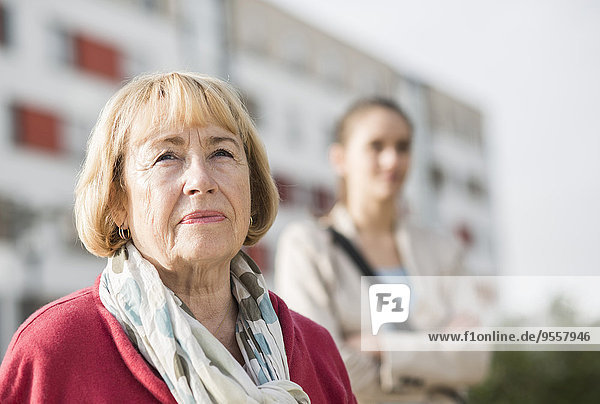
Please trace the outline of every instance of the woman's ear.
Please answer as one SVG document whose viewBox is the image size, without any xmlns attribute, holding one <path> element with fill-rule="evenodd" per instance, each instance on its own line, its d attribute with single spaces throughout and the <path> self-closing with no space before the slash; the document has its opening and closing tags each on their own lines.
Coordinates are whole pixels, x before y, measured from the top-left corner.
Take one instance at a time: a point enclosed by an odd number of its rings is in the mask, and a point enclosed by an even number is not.
<svg viewBox="0 0 600 404">
<path fill-rule="evenodd" d="M 336 142 L 331 145 L 329 149 L 329 157 L 330 163 L 338 176 L 343 177 L 345 176 L 346 170 L 345 165 L 346 167 L 345 149 L 343 145 Z"/>
<path fill-rule="evenodd" d="M 112 210 L 111 215 L 113 221 L 118 227 L 126 229 L 129 228 L 127 214 L 126 210 L 119 206 L 119 208 L 116 208 Z"/>
<path fill-rule="evenodd" d="M 127 212 L 127 205 L 124 197 L 119 198 L 115 193 L 111 193 L 110 204 L 110 216 L 113 221 L 117 226 L 125 229 L 129 228 Z"/>
</svg>

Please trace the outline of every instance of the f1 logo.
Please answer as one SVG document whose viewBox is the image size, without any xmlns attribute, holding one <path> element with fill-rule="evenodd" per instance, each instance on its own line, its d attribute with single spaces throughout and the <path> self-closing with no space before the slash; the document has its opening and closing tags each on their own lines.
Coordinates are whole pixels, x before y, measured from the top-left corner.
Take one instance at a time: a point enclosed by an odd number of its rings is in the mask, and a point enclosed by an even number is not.
<svg viewBox="0 0 600 404">
<path fill-rule="evenodd" d="M 373 335 L 377 335 L 381 326 L 386 323 L 401 323 L 406 321 L 409 315 L 410 299 L 410 289 L 408 285 L 404 284 L 374 284 L 369 287 L 369 297 L 372 332 Z"/>
</svg>

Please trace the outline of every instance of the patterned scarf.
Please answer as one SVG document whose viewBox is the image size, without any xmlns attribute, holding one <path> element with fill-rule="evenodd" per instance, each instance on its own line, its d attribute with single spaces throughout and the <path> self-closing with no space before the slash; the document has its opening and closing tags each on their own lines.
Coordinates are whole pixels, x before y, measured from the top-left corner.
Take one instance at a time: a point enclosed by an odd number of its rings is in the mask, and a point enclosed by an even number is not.
<svg viewBox="0 0 600 404">
<path fill-rule="evenodd" d="M 110 258 L 101 276 L 99 293 L 103 304 L 117 319 L 146 360 L 158 370 L 178 403 L 310 403 L 309 398 L 300 386 L 290 381 L 282 332 L 278 319 L 270 301 L 264 279 L 255 264 L 242 252 L 238 253 L 231 262 L 231 277 L 232 293 L 239 305 L 239 313 L 236 325 L 236 339 L 245 361 L 243 368 L 217 339 L 198 321 L 190 315 L 185 306 L 173 292 L 163 284 L 155 267 L 141 256 L 131 242 Z"/>
</svg>

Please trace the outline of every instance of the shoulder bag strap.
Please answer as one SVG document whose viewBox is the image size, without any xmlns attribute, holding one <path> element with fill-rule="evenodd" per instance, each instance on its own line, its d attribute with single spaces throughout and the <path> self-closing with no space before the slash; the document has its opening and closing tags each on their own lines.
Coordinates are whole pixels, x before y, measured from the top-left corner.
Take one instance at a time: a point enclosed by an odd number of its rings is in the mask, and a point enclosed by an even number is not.
<svg viewBox="0 0 600 404">
<path fill-rule="evenodd" d="M 358 267 L 361 271 L 364 276 L 376 276 L 376 275 L 371 267 L 366 261 L 363 256 L 356 248 L 350 240 L 343 235 L 337 231 L 331 226 L 326 228 L 331 235 L 334 244 L 340 246 L 354 262 Z"/>
</svg>

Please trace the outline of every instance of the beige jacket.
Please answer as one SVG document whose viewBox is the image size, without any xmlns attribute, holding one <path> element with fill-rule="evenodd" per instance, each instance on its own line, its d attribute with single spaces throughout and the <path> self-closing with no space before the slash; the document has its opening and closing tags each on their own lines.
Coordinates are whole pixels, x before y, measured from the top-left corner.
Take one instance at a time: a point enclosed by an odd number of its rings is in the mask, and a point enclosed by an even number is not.
<svg viewBox="0 0 600 404">
<path fill-rule="evenodd" d="M 341 248 L 332 244 L 331 236 L 325 229 L 328 224 L 351 240 L 356 238 L 356 230 L 348 213 L 342 205 L 336 205 L 323 224 L 312 221 L 293 223 L 286 228 L 280 237 L 275 262 L 275 289 L 291 308 L 321 324 L 329 330 L 339 347 L 348 370 L 354 392 L 361 403 L 401 401 L 428 402 L 427 391 L 436 386 L 445 386 L 459 390 L 482 380 L 488 367 L 489 352 L 428 351 L 385 351 L 386 330 L 378 334 L 379 345 L 383 348 L 380 361 L 371 353 L 352 348 L 344 341 L 351 336 L 361 332 L 361 271 Z M 403 259 L 407 275 L 460 275 L 461 249 L 458 243 L 430 230 L 406 223 L 396 229 L 396 243 Z M 420 313 L 421 324 L 412 324 L 413 328 L 442 325 L 450 320 L 452 305 L 449 298 L 440 294 L 421 304 Z"/>
</svg>

